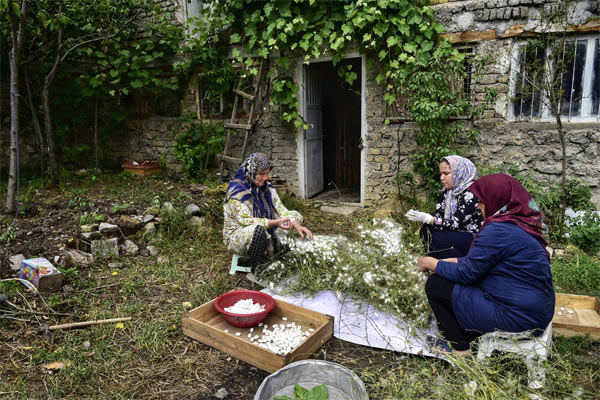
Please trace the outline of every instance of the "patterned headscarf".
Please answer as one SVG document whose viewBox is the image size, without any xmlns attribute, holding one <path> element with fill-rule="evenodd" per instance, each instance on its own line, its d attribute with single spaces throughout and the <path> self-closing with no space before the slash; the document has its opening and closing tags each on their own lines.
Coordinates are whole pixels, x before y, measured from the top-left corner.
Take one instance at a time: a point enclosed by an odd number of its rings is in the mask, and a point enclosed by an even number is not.
<svg viewBox="0 0 600 400">
<path fill-rule="evenodd" d="M 485 210 L 486 218 L 480 230 L 487 224 L 491 222 L 500 222 L 509 221 L 514 223 L 538 240 L 543 247 L 546 248 L 546 242 L 543 236 L 544 229 L 543 216 L 535 200 L 517 180 L 511 176 L 506 174 L 491 174 L 481 178 L 468 188 L 485 206 Z"/>
<path fill-rule="evenodd" d="M 457 209 L 457 196 L 459 195 L 471 185 L 477 178 L 477 171 L 475 166 L 469 159 L 456 155 L 451 155 L 442 158 L 441 162 L 447 162 L 452 171 L 454 185 L 452 189 L 444 189 L 441 191 L 445 191 L 445 202 L 444 219 L 450 219 Z"/>
<path fill-rule="evenodd" d="M 273 202 L 272 197 L 269 189 L 273 187 L 268 181 L 261 187 L 257 187 L 254 183 L 255 176 L 259 173 L 266 169 L 272 169 L 272 164 L 265 153 L 253 153 L 246 158 L 229 184 L 227 190 L 224 202 L 226 203 L 231 199 L 235 199 L 246 204 L 252 212 L 254 217 L 263 218 L 274 219 L 279 218 Z M 273 234 L 274 228 L 269 228 L 269 232 Z"/>
</svg>

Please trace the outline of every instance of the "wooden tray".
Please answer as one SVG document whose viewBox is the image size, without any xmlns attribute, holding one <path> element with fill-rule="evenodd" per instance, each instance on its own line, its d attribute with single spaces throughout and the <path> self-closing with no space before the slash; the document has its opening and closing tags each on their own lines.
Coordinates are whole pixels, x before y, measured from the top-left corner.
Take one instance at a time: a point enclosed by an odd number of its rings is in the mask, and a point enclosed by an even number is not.
<svg viewBox="0 0 600 400">
<path fill-rule="evenodd" d="M 162 169 L 160 163 L 154 160 L 145 160 L 141 163 L 136 165 L 128 162 L 121 164 L 124 170 L 138 176 L 145 176 L 154 174 L 159 173 Z"/>
<path fill-rule="evenodd" d="M 554 332 L 560 335 L 569 337 L 574 336 L 582 336 L 589 332 L 591 340 L 600 340 L 600 301 L 595 297 L 566 294 L 556 293 L 556 302 L 554 316 L 552 322 Z M 563 315 L 558 315 L 559 310 Z M 574 313 L 568 313 L 570 309 Z M 565 310 L 560 310 L 562 306 Z"/>
<path fill-rule="evenodd" d="M 183 333 L 190 337 L 261 369 L 271 373 L 294 361 L 306 359 L 333 335 L 333 317 L 297 306 L 277 299 L 275 307 L 264 322 L 270 326 L 282 323 L 286 324 L 294 322 L 301 325 L 303 330 L 311 328 L 315 331 L 290 353 L 282 356 L 250 342 L 248 335 L 250 328 L 240 328 L 230 325 L 214 308 L 213 304 L 215 300 L 212 300 L 184 314 L 182 318 Z M 262 328 L 254 327 L 255 333 L 262 332 Z M 240 332 L 241 336 L 235 336 L 235 332 Z M 281 317 L 286 317 L 288 321 L 283 321 Z M 225 328 L 230 333 L 224 333 Z"/>
</svg>

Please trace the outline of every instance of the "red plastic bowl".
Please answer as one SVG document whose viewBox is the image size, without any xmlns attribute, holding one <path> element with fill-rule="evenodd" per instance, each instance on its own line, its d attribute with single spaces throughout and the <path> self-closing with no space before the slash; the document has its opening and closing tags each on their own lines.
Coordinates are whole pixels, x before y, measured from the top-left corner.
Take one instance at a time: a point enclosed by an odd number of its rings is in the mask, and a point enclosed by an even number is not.
<svg viewBox="0 0 600 400">
<path fill-rule="evenodd" d="M 254 326 L 265 320 L 269 313 L 275 307 L 275 300 L 269 295 L 262 292 L 247 290 L 236 290 L 222 294 L 215 300 L 214 305 L 215 309 L 223 315 L 224 319 L 232 325 L 239 327 L 245 328 Z M 225 311 L 225 308 L 231 307 L 240 300 L 244 300 L 245 299 L 251 299 L 255 302 L 265 306 L 265 310 L 261 312 L 252 314 L 237 314 Z"/>
</svg>

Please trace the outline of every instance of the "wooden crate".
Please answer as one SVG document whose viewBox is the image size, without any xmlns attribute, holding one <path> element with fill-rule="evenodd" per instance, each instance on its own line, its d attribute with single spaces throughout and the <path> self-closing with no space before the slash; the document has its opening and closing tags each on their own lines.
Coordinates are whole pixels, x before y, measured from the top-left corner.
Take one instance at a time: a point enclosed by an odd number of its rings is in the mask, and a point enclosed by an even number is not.
<svg viewBox="0 0 600 400">
<path fill-rule="evenodd" d="M 154 160 L 146 160 L 141 163 L 136 165 L 127 162 L 122 165 L 125 171 L 129 172 L 135 175 L 141 176 L 145 176 L 154 174 L 159 173 L 162 169 L 161 164 Z"/>
<path fill-rule="evenodd" d="M 566 294 L 556 293 L 556 302 L 554 316 L 552 321 L 553 327 L 553 331 L 557 334 L 564 336 L 582 336 L 589 332 L 591 340 L 600 340 L 600 301 L 595 297 Z M 570 309 L 574 313 L 568 313 Z M 559 310 L 562 315 L 558 315 Z"/>
<path fill-rule="evenodd" d="M 311 327 L 315 331 L 290 353 L 282 356 L 249 341 L 248 334 L 251 328 L 240 328 L 230 325 L 214 308 L 212 300 L 188 312 L 182 317 L 183 333 L 190 337 L 261 369 L 271 373 L 294 361 L 306 359 L 333 335 L 333 317 L 300 307 L 281 300 L 276 300 L 276 305 L 264 322 L 270 327 L 274 324 L 286 324 L 294 322 L 302 326 L 303 332 Z M 262 332 L 262 328 L 254 327 L 255 333 Z M 235 332 L 240 332 L 241 336 L 235 336 Z M 281 317 L 286 317 L 288 321 L 283 321 Z M 224 333 L 225 328 L 230 333 Z"/>
</svg>

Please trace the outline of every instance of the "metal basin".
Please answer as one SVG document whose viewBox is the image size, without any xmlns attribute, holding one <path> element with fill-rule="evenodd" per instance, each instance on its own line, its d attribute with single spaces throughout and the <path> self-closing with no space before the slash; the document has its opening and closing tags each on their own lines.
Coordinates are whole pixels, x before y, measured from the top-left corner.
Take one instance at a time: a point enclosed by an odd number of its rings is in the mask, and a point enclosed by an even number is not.
<svg viewBox="0 0 600 400">
<path fill-rule="evenodd" d="M 254 397 L 254 400 L 272 400 L 274 396 L 286 396 L 293 398 L 294 386 L 297 384 L 309 390 L 321 384 L 326 384 L 328 391 L 328 400 L 368 400 L 369 398 L 363 383 L 355 373 L 342 365 L 326 361 L 318 360 L 302 360 L 290 364 L 282 368 L 270 375 L 263 381 Z"/>
</svg>

